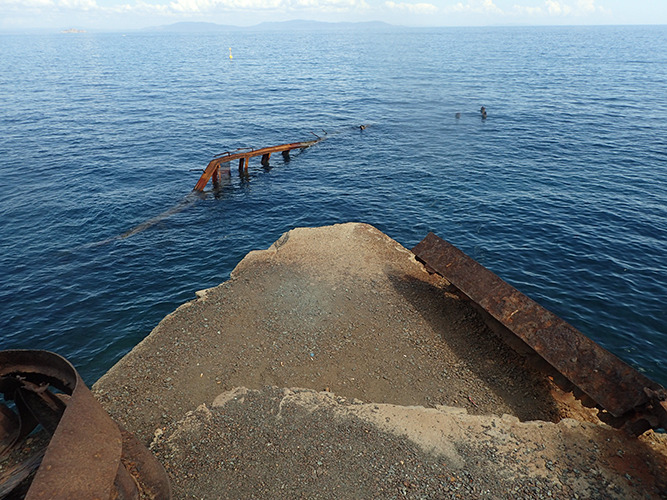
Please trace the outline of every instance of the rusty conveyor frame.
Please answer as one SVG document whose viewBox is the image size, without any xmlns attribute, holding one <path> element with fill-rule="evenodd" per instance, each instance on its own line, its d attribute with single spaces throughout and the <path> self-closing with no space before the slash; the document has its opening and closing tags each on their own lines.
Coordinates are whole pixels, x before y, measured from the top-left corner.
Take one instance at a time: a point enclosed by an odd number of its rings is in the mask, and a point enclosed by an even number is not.
<svg viewBox="0 0 667 500">
<path fill-rule="evenodd" d="M 266 166 L 272 153 L 282 152 L 284 156 L 294 149 L 305 149 L 314 145 L 323 140 L 324 138 L 316 135 L 317 139 L 306 141 L 279 145 L 257 149 L 245 148 L 238 149 L 233 152 L 226 152 L 210 161 L 194 188 L 193 191 L 198 192 L 202 192 L 211 178 L 216 186 L 220 178 L 220 166 L 221 164 L 239 160 L 239 171 L 247 170 L 250 158 L 258 156 L 262 156 L 261 163 Z"/>
<path fill-rule="evenodd" d="M 667 392 L 664 387 L 643 375 L 560 318 L 517 290 L 457 248 L 430 232 L 412 251 L 418 259 L 447 280 L 466 296 L 482 308 L 528 346 L 544 360 L 613 417 L 613 424 L 624 427 L 632 433 L 639 435 L 650 428 L 667 428 Z"/>
</svg>

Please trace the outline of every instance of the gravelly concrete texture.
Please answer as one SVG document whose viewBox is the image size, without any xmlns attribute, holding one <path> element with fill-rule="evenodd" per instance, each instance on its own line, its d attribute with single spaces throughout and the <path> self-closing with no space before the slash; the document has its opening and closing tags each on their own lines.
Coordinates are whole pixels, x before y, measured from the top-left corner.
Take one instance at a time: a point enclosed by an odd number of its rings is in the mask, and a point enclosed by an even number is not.
<svg viewBox="0 0 667 500">
<path fill-rule="evenodd" d="M 178 498 L 368 498 L 550 498 L 661 498 L 665 491 L 666 441 L 651 433 L 637 441 L 604 426 L 560 419 L 567 416 L 596 422 L 596 417 L 527 366 L 523 359 L 492 334 L 475 310 L 441 277 L 430 275 L 409 251 L 370 225 L 352 223 L 320 228 L 291 230 L 267 250 L 248 253 L 227 282 L 205 291 L 164 319 L 151 334 L 93 386 L 96 395 L 115 420 L 152 446 L 171 475 Z M 429 423 L 416 434 L 408 429 L 421 420 Z M 611 442 L 618 443 L 618 450 L 606 449 Z"/>
</svg>

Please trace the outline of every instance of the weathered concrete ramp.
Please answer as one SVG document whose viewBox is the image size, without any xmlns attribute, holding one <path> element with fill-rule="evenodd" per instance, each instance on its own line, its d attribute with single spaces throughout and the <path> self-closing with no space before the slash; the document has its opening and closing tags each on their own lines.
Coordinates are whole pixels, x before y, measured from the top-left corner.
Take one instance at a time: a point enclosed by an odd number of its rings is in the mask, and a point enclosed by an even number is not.
<svg viewBox="0 0 667 500">
<path fill-rule="evenodd" d="M 602 448 L 610 430 L 596 425 L 582 433 L 563 423 L 551 425 L 565 415 L 596 420 L 565 393 L 555 400 L 549 380 L 525 367 L 523 359 L 492 334 L 469 301 L 461 299 L 445 278 L 429 274 L 409 251 L 370 225 L 352 223 L 320 228 L 291 230 L 267 250 L 249 253 L 223 285 L 198 293 L 199 298 L 178 308 L 94 386 L 95 393 L 112 417 L 148 444 L 157 436 L 153 447 L 170 474 L 177 498 L 293 498 L 444 497 L 460 494 L 462 498 L 540 498 L 535 492 L 571 499 L 571 492 L 591 490 L 581 498 L 632 498 L 628 491 L 657 498 L 664 470 L 655 465 L 666 461 L 665 442 L 651 433 L 614 450 L 626 471 L 620 475 L 599 460 L 617 460 Z M 428 423 L 417 432 L 406 430 L 423 415 Z M 586 468 L 567 458 L 577 453 L 585 454 Z M 437 412 L 440 405 L 465 409 L 467 413 Z M 300 387 L 310 391 L 292 391 L 298 398 L 281 388 Z M 504 413 L 509 426 L 497 430 Z M 551 449 L 539 436 L 555 440 Z M 304 398 L 314 401 L 314 407 L 299 403 Z M 617 432 L 614 443 L 627 443 Z"/>
<path fill-rule="evenodd" d="M 155 429 L 182 417 L 184 412 L 211 401 L 221 392 L 241 385 L 255 390 L 267 385 L 329 390 L 343 396 L 374 402 L 430 406 L 437 404 L 467 407 L 472 413 L 512 414 L 522 419 L 557 420 L 560 413 L 550 394 L 547 383 L 522 367 L 522 359 L 491 334 L 469 305 L 447 293 L 449 283 L 441 277 L 428 274 L 412 253 L 376 229 L 364 224 L 346 224 L 320 228 L 291 230 L 267 250 L 249 253 L 233 272 L 229 282 L 197 294 L 201 298 L 185 304 L 163 320 L 146 339 L 116 365 L 94 386 L 107 410 L 126 427 L 148 443 Z"/>
</svg>

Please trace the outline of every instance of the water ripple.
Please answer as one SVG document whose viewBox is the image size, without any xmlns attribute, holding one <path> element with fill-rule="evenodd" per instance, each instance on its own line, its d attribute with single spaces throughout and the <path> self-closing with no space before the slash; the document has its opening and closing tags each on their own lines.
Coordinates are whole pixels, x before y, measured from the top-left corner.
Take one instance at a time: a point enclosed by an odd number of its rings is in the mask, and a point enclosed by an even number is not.
<svg viewBox="0 0 667 500">
<path fill-rule="evenodd" d="M 0 209 L 3 222 L 0 243 L 0 322 L 4 347 L 39 347 L 57 350 L 71 359 L 91 382 L 144 337 L 159 320 L 198 290 L 222 282 L 247 251 L 265 248 L 293 226 L 315 226 L 353 220 L 372 223 L 410 248 L 431 230 L 455 244 L 514 285 L 658 381 L 667 384 L 665 336 L 667 284 L 667 129 L 663 119 L 667 109 L 662 90 L 667 82 L 667 30 L 663 27 L 547 27 L 389 31 L 385 33 L 250 33 L 171 35 L 2 36 L 0 87 L 2 110 Z M 234 174 L 224 189 L 159 217 L 185 197 L 211 156 L 242 146 L 258 147 L 305 139 L 326 128 L 330 138 L 284 163 L 278 154 L 267 169 L 253 163 L 245 181 Z M 124 239 L 116 238 L 149 220 L 152 224 Z M 481 120 L 479 106 L 486 105 L 489 119 Z M 234 61 L 227 59 L 229 45 L 234 48 Z M 372 124 L 362 132 L 358 124 Z"/>
</svg>

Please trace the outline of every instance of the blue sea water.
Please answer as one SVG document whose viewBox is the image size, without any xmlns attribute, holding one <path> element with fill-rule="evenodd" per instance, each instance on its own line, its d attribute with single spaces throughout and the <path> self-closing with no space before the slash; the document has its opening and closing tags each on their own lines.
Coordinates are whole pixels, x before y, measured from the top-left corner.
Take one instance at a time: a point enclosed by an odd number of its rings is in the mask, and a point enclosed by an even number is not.
<svg viewBox="0 0 667 500">
<path fill-rule="evenodd" d="M 249 250 L 266 248 L 289 228 L 352 221 L 371 223 L 410 249 L 431 230 L 449 241 L 656 381 L 667 384 L 667 26 L 636 27 L 540 27 L 304 32 L 169 33 L 0 35 L 0 347 L 53 349 L 71 359 L 90 385 L 180 304 L 195 297 L 194 291 L 220 284 Z M 277 154 L 266 169 L 255 159 L 245 180 L 235 173 L 219 193 L 187 201 L 169 216 L 125 239 L 117 236 L 183 202 L 211 157 L 237 147 L 260 147 L 310 139 L 325 129 L 329 138 L 285 162 Z M 484 104 L 489 117 L 482 121 L 479 110 Z"/>
</svg>

